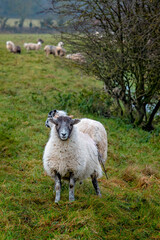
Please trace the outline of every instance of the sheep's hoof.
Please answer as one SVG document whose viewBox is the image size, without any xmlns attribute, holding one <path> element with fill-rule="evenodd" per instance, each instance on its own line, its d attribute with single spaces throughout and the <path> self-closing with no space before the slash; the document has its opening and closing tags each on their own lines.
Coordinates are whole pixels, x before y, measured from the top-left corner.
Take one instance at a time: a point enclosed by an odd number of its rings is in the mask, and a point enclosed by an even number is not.
<svg viewBox="0 0 160 240">
<path fill-rule="evenodd" d="M 101 198 L 102 196 L 100 192 L 99 194 L 96 195 Z"/>
</svg>

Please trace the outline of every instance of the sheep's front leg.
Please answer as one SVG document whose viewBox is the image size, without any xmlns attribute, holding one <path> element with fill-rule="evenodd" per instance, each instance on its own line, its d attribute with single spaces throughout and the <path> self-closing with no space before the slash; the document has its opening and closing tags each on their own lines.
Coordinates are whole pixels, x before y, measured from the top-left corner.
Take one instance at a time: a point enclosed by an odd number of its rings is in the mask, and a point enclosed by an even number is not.
<svg viewBox="0 0 160 240">
<path fill-rule="evenodd" d="M 97 178 L 95 173 L 91 175 L 92 181 L 92 183 L 95 189 L 96 193 L 100 198 L 101 196 L 100 187 L 99 189 Z"/>
<path fill-rule="evenodd" d="M 75 181 L 73 173 L 70 174 L 69 188 L 69 201 L 74 201 L 75 200 L 74 193 Z"/>
<path fill-rule="evenodd" d="M 58 203 L 60 199 L 61 185 L 61 177 L 59 173 L 56 173 L 55 176 L 55 190 L 56 192 L 55 203 Z"/>
<path fill-rule="evenodd" d="M 58 56 L 58 52 L 56 48 L 55 52 L 55 56 Z"/>
</svg>

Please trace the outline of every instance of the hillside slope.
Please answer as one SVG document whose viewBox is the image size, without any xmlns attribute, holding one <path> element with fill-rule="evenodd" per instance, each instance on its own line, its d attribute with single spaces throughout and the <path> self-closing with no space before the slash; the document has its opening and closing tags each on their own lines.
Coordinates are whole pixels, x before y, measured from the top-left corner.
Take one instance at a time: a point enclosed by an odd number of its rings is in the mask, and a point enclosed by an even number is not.
<svg viewBox="0 0 160 240">
<path fill-rule="evenodd" d="M 98 117 L 92 114 L 84 114 L 72 104 L 65 105 L 63 101 L 72 102 L 72 92 L 80 93 L 82 89 L 93 90 L 93 88 L 100 91 L 103 85 L 92 77 L 87 77 L 61 58 L 55 58 L 51 55 L 47 59 L 42 49 L 38 52 L 27 52 L 22 48 L 22 55 L 16 55 L 9 53 L 5 48 L 5 41 L 11 40 L 22 47 L 25 41 L 36 41 L 39 37 L 45 40 L 45 44 L 57 42 L 52 36 L 46 35 L 39 36 L 35 35 L 0 35 L 0 121 L 1 125 L 0 132 L 0 180 L 1 184 L 0 191 L 0 210 L 1 214 L 0 225 L 0 240 L 54 239 L 58 240 L 81 239 L 107 239 L 111 240 L 160 239 L 160 166 L 160 137 L 158 129 L 151 133 L 147 133 L 124 122 L 117 118 L 110 118 Z M 106 167 L 109 177 L 107 181 L 104 175 L 99 181 L 102 194 L 102 199 L 95 196 L 91 181 L 87 180 L 81 185 L 77 184 L 75 192 L 76 201 L 71 203 L 68 200 L 68 186 L 64 183 L 62 189 L 62 199 L 59 204 L 54 204 L 53 187 L 53 181 L 44 174 L 42 162 L 43 150 L 49 135 L 49 130 L 44 125 L 48 112 L 52 109 L 57 108 L 61 109 L 66 106 L 68 112 L 76 117 L 87 117 L 95 119 L 103 123 L 108 133 L 109 151 Z M 63 92 L 69 95 L 68 99 L 63 99 Z"/>
</svg>

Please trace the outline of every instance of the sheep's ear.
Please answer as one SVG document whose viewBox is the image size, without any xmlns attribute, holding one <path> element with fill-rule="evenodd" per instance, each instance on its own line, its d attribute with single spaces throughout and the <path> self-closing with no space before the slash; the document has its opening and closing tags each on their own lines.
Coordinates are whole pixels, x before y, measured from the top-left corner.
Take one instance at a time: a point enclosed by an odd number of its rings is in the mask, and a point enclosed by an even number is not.
<svg viewBox="0 0 160 240">
<path fill-rule="evenodd" d="M 71 118 L 75 117 L 73 115 L 69 115 L 70 119 Z"/>
<path fill-rule="evenodd" d="M 55 110 L 50 111 L 52 117 L 54 117 L 57 112 L 56 108 Z"/>
<path fill-rule="evenodd" d="M 77 124 L 82 120 L 78 119 L 72 119 L 71 125 L 72 124 L 73 125 Z"/>
<path fill-rule="evenodd" d="M 55 124 L 56 126 L 58 124 L 58 120 L 54 118 L 48 120 L 52 122 L 51 123 Z"/>
</svg>

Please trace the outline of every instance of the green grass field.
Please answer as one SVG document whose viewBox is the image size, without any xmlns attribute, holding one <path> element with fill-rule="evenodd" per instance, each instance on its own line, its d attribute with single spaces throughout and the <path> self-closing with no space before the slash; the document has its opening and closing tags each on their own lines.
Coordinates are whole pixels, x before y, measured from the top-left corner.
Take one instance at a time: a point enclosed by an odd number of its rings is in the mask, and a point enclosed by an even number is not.
<svg viewBox="0 0 160 240">
<path fill-rule="evenodd" d="M 156 240 L 160 239 L 160 136 L 158 128 L 152 133 L 145 132 L 128 124 L 117 118 L 106 118 L 90 113 L 83 113 L 76 103 L 72 101 L 72 93 L 78 95 L 83 90 L 91 91 L 95 89 L 101 91 L 103 84 L 91 76 L 86 76 L 63 58 L 56 58 L 51 55 L 47 58 L 43 52 L 43 48 L 39 51 L 26 52 L 23 46 L 24 42 L 36 42 L 38 38 L 42 38 L 46 44 L 56 44 L 58 39 L 50 35 L 4 35 L 0 34 L 0 121 L 1 125 L 0 132 L 0 211 L 1 215 L 0 222 L 0 240 L 71 240 L 75 239 L 104 240 Z M 106 165 L 109 178 L 107 181 L 104 175 L 99 181 L 102 198 L 96 196 L 90 180 L 86 180 L 82 185 L 77 184 L 75 192 L 76 201 L 71 203 L 68 200 L 68 185 L 64 183 L 62 189 L 61 200 L 58 205 L 54 203 L 53 182 L 44 172 L 42 162 L 43 151 L 49 135 L 49 130 L 44 125 L 49 111 L 56 108 L 67 110 L 69 114 L 73 114 L 76 118 L 81 117 L 88 117 L 103 122 L 108 134 L 108 158 Z M 22 54 L 18 55 L 7 52 L 4 43 L 9 40 L 13 41 L 18 45 L 22 46 Z"/>
</svg>

